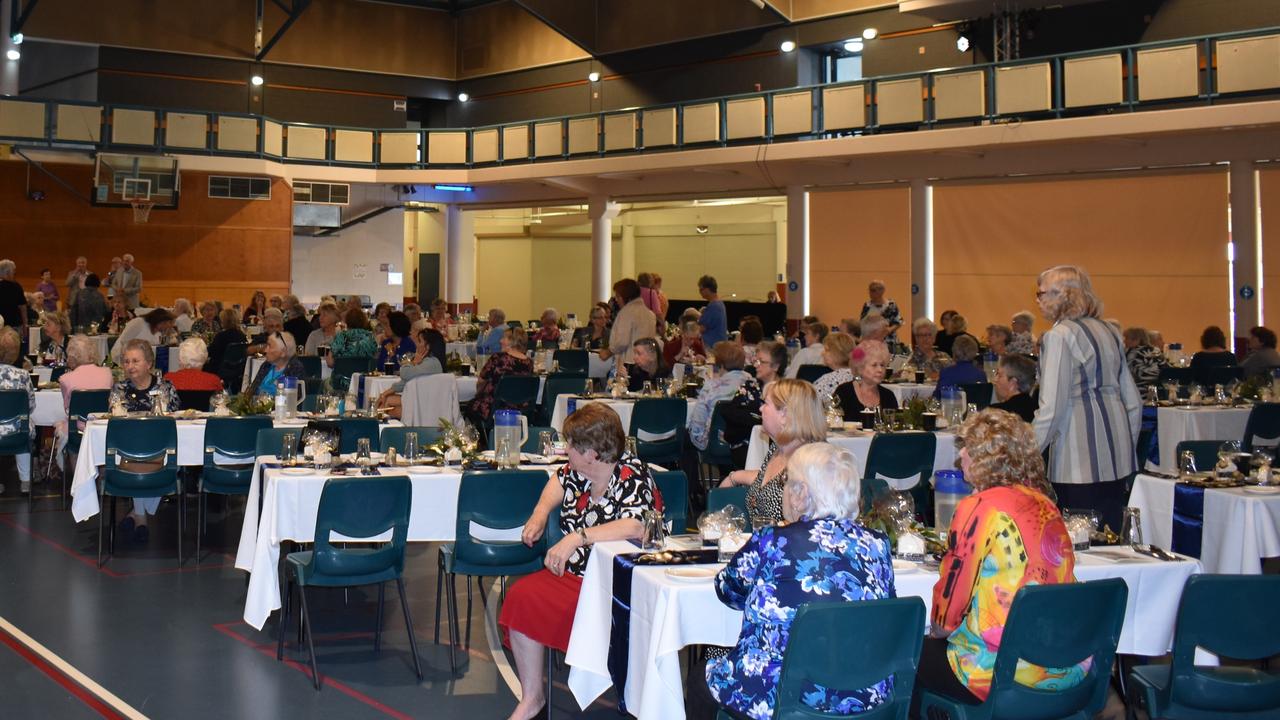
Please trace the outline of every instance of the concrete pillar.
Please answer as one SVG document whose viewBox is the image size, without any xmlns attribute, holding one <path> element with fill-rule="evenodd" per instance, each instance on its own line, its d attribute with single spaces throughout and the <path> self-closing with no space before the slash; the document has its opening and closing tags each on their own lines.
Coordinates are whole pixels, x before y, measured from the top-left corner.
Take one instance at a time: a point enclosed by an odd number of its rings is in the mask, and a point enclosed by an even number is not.
<svg viewBox="0 0 1280 720">
<path fill-rule="evenodd" d="M 1261 233 L 1259 226 L 1259 177 L 1252 160 L 1232 160 L 1230 164 L 1229 177 L 1230 231 L 1228 258 L 1234 257 L 1232 276 L 1232 333 L 1235 338 L 1246 338 L 1249 328 L 1263 324 L 1263 289 Z"/>
<path fill-rule="evenodd" d="M 774 208 L 775 240 L 775 266 L 774 283 L 785 287 L 787 268 L 787 211 L 786 207 Z"/>
<path fill-rule="evenodd" d="M 19 71 L 21 60 L 16 61 L 7 59 L 7 52 L 12 49 L 22 49 L 12 43 L 10 27 L 11 7 L 14 0 L 0 0 L 0 96 L 8 95 L 15 96 L 19 94 Z"/>
<path fill-rule="evenodd" d="M 629 223 L 624 224 L 621 230 L 621 258 L 620 271 L 622 277 L 635 277 L 637 273 L 636 268 L 635 227 Z"/>
<path fill-rule="evenodd" d="M 809 270 L 810 266 L 809 249 L 809 194 L 807 188 L 796 186 L 787 188 L 786 246 L 787 250 L 786 265 L 787 290 L 786 299 L 788 320 L 799 320 L 810 312 Z"/>
<path fill-rule="evenodd" d="M 926 180 L 911 180 L 910 196 L 911 298 L 909 305 L 910 317 L 903 317 L 904 324 L 909 328 L 912 321 L 920 317 L 934 318 L 933 220 L 932 215 L 933 187 Z"/>
<path fill-rule="evenodd" d="M 611 270 L 612 264 L 612 220 L 617 217 L 621 207 L 604 196 L 593 196 L 589 202 L 589 215 L 592 227 L 592 270 L 591 299 L 592 303 L 604 301 L 608 301 L 612 291 Z"/>
<path fill-rule="evenodd" d="M 445 288 L 445 299 L 452 307 L 461 306 L 470 307 L 475 300 L 476 260 L 476 239 L 474 229 L 474 217 L 457 204 L 449 204 L 446 209 Z"/>
</svg>

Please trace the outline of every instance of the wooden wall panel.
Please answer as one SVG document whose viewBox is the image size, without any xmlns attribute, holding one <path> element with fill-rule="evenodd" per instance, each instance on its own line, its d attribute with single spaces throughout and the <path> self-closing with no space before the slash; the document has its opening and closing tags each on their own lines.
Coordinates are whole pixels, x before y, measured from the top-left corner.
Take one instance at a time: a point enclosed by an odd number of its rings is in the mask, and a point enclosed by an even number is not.
<svg viewBox="0 0 1280 720">
<path fill-rule="evenodd" d="M 887 295 L 896 301 L 905 314 L 910 311 L 910 235 L 909 188 L 896 186 L 885 188 L 810 192 L 810 310 L 829 326 L 845 317 L 856 317 L 866 297 L 866 287 L 872 279 L 885 281 Z M 899 338 L 905 340 L 907 336 L 899 332 Z"/>
<path fill-rule="evenodd" d="M 1263 279 L 1261 292 L 1263 304 L 1263 323 L 1274 329 L 1280 321 L 1280 169 L 1268 169 L 1259 172 L 1260 182 L 1259 200 L 1260 204 L 1263 263 Z"/>
<path fill-rule="evenodd" d="M 589 53 L 515 3 L 500 2 L 482 6 L 459 15 L 457 26 L 457 77 L 462 79 L 589 58 Z"/>
</svg>

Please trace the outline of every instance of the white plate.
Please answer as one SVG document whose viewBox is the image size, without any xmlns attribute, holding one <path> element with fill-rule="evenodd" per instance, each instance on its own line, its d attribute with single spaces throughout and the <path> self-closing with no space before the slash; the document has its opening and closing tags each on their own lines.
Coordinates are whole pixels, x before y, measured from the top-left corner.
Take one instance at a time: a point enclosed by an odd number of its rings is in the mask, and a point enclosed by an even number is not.
<svg viewBox="0 0 1280 720">
<path fill-rule="evenodd" d="M 313 469 L 309 468 L 291 467 L 283 468 L 280 470 L 281 474 L 298 476 L 314 474 L 317 472 Z"/>
<path fill-rule="evenodd" d="M 920 568 L 916 563 L 905 560 L 893 559 L 893 567 L 895 574 L 905 574 L 918 572 Z"/>
<path fill-rule="evenodd" d="M 1247 493 L 1263 495 L 1268 495 L 1280 493 L 1280 487 L 1270 486 L 1246 486 L 1242 488 Z"/>
<path fill-rule="evenodd" d="M 700 582 L 714 579 L 721 567 L 716 566 L 682 566 L 667 568 L 665 572 L 667 576 L 675 580 L 683 582 Z"/>
<path fill-rule="evenodd" d="M 440 467 L 428 466 L 409 466 L 403 469 L 410 475 L 420 475 L 437 474 L 441 472 Z"/>
</svg>

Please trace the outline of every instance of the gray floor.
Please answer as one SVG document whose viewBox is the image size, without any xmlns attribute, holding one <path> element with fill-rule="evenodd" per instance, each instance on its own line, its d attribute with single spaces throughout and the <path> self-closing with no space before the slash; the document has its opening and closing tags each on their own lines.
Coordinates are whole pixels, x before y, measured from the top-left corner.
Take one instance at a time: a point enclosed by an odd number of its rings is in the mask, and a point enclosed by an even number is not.
<svg viewBox="0 0 1280 720">
<path fill-rule="evenodd" d="M 457 679 L 450 676 L 447 644 L 433 644 L 435 604 L 435 546 L 410 545 L 407 588 L 424 674 L 421 684 L 414 677 L 406 633 L 393 585 L 388 587 L 382 653 L 372 652 L 377 590 L 315 591 L 310 596 L 323 690 L 316 693 L 307 674 L 307 654 L 290 639 L 285 663 L 275 661 L 275 615 L 261 633 L 242 622 L 246 574 L 231 567 L 242 515 L 236 508 L 223 524 L 220 511 L 213 510 L 204 559 L 197 565 L 191 558 L 179 570 L 175 553 L 177 504 L 164 503 L 146 546 L 118 539 L 115 556 L 102 571 L 96 568 L 97 520 L 76 525 L 56 495 L 60 486 L 37 485 L 34 506 L 18 494 L 12 461 L 0 458 L 0 482 L 7 486 L 0 503 L 0 616 L 141 713 L 153 718 L 417 718 L 504 718 L 516 702 L 489 653 L 481 607 L 477 599 L 469 664 Z M 4 690 L 1 717 L 85 718 L 103 716 L 8 644 L 0 644 L 0 683 Z M 618 718 L 610 693 L 582 714 L 565 687 L 562 667 L 553 701 L 555 713 L 562 717 Z M 194 534 L 188 525 L 186 553 L 194 553 Z M 465 612 L 465 594 L 459 584 L 459 599 Z"/>
</svg>

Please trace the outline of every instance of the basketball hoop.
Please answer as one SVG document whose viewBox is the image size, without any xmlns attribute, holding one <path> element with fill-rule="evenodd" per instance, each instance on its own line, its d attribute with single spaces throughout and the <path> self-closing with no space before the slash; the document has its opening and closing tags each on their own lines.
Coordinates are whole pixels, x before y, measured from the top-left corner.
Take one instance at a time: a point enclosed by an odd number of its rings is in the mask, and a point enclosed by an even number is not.
<svg viewBox="0 0 1280 720">
<path fill-rule="evenodd" d="M 138 198 L 130 201 L 133 212 L 133 219 L 135 224 L 143 224 L 147 223 L 150 213 L 156 203 L 154 201 Z"/>
</svg>

